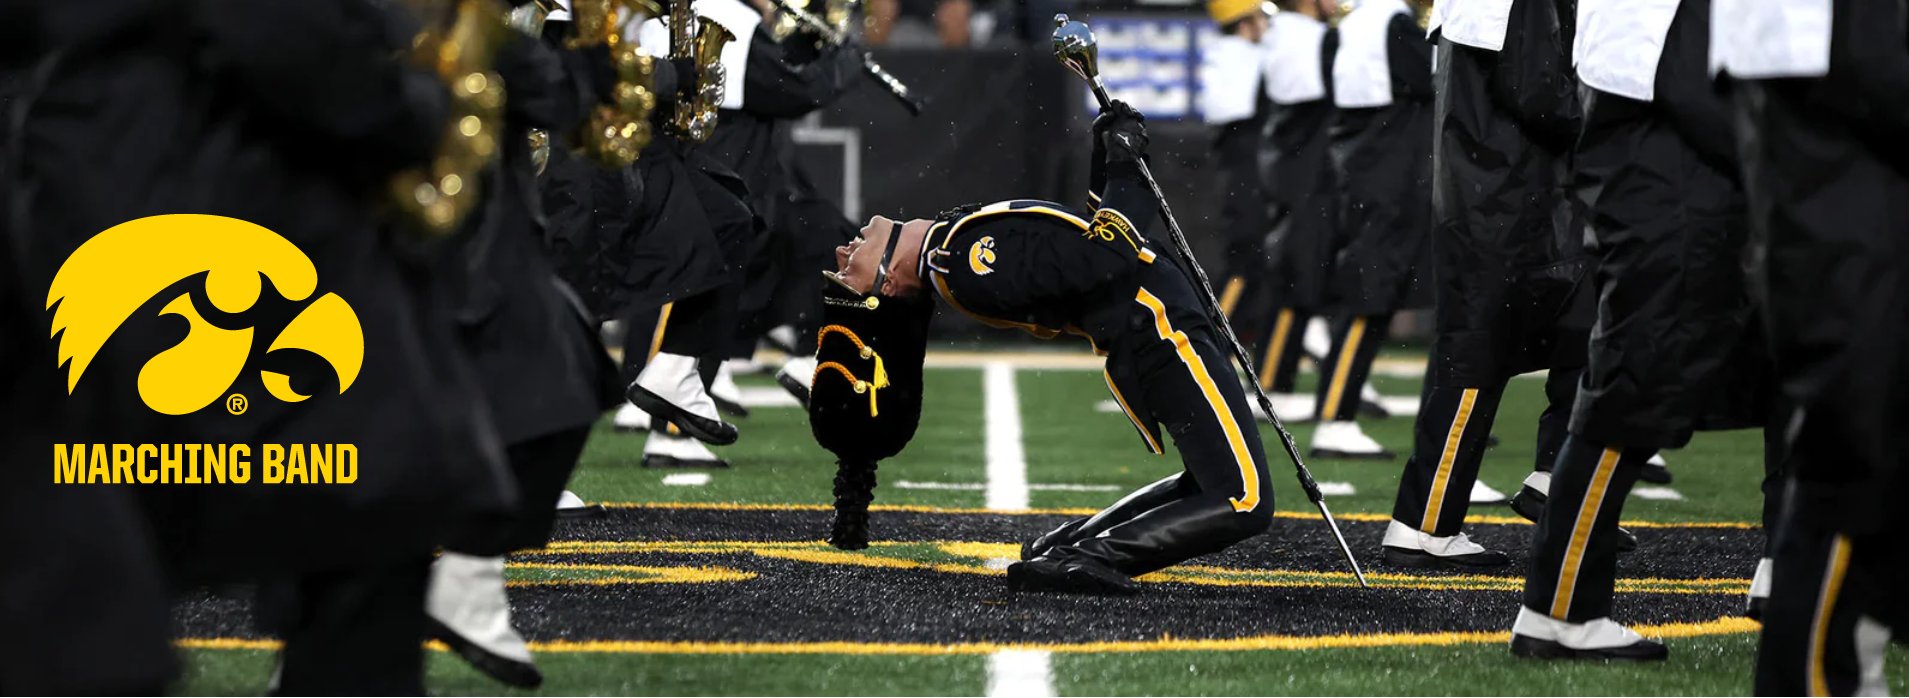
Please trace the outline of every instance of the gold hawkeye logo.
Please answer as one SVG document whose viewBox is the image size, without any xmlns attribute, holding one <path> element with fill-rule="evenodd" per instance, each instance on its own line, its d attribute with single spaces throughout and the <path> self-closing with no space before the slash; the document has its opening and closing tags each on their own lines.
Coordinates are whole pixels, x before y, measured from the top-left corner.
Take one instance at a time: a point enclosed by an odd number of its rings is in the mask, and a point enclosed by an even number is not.
<svg viewBox="0 0 1909 698">
<path fill-rule="evenodd" d="M 203 274 L 205 298 L 220 312 L 229 315 L 248 312 L 259 301 L 263 280 L 269 280 L 280 295 L 297 304 L 317 292 L 317 272 L 310 259 L 285 238 L 261 226 L 229 217 L 184 214 L 147 217 L 117 225 L 88 240 L 62 264 L 49 290 L 46 307 L 54 310 L 51 333 L 58 338 L 58 361 L 68 367 L 68 391 L 72 392 L 110 337 L 138 308 L 184 279 Z M 228 329 L 205 320 L 186 289 L 165 302 L 159 314 L 180 316 L 191 326 L 185 339 L 149 359 L 138 372 L 138 394 L 149 408 L 167 415 L 184 415 L 221 401 L 234 415 L 245 411 L 245 396 L 226 393 L 243 372 L 254 347 L 255 327 Z M 362 326 L 349 304 L 335 293 L 326 293 L 307 303 L 270 343 L 266 353 L 287 349 L 305 350 L 323 359 L 335 371 L 341 393 L 350 387 L 362 368 L 364 349 Z M 273 398 L 296 403 L 311 397 L 294 391 L 289 375 L 261 369 L 260 379 Z"/>
</svg>

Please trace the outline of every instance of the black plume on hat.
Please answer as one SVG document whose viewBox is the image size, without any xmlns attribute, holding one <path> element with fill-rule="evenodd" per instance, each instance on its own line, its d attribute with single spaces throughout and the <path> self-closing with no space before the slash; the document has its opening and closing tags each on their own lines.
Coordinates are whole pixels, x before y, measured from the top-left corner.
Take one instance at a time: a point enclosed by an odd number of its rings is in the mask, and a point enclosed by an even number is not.
<svg viewBox="0 0 1909 698">
<path fill-rule="evenodd" d="M 867 547 L 867 505 L 872 501 L 877 461 L 897 455 L 913 437 L 919 424 L 923 394 L 922 364 L 933 303 L 926 295 L 908 298 L 857 294 L 840 284 L 824 284 L 823 324 L 817 335 L 817 364 L 809 400 L 810 425 L 817 442 L 837 456 L 838 470 L 834 485 L 836 516 L 829 543 L 841 549 L 859 549 Z"/>
</svg>

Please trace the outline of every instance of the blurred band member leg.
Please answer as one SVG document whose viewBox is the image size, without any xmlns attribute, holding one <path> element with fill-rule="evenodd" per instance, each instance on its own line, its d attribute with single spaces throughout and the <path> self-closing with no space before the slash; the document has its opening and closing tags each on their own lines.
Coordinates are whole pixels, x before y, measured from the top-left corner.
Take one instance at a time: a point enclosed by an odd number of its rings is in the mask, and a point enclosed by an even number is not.
<svg viewBox="0 0 1909 698">
<path fill-rule="evenodd" d="M 1784 436 L 1790 474 L 1776 538 L 1753 691 L 1759 695 L 1884 695 L 1889 690 L 1882 664 L 1885 643 L 1909 636 L 1909 611 L 1900 587 L 1909 570 L 1902 532 L 1909 522 L 1901 502 L 1909 493 L 1909 448 L 1900 426 L 1909 420 L 1909 361 L 1909 252 L 1902 232 L 1909 221 L 1909 151 L 1899 136 L 1909 124 L 1909 15 L 1899 3 L 1849 2 L 1773 4 L 1727 1 L 1715 2 L 1716 52 L 1732 81 L 1752 233 L 1760 250 L 1759 295 L 1771 335 L 1781 391 L 1798 409 Z"/>
<path fill-rule="evenodd" d="M 1313 395 L 1296 392 L 1299 361 L 1304 352 L 1302 336 L 1311 319 L 1322 311 L 1327 298 L 1337 220 L 1337 184 L 1328 148 L 1330 127 L 1335 119 L 1335 107 L 1327 92 L 1328 72 L 1338 41 L 1336 32 L 1326 24 L 1324 0 L 1286 0 L 1270 21 L 1264 65 L 1264 80 L 1268 104 L 1261 159 L 1269 220 L 1266 230 L 1261 284 L 1268 288 L 1267 317 L 1243 320 L 1263 327 L 1258 375 L 1261 389 L 1268 391 L 1280 418 L 1289 422 L 1310 419 L 1317 413 Z"/>
<path fill-rule="evenodd" d="M 1206 4 L 1209 17 L 1220 26 L 1220 36 L 1205 46 L 1200 64 L 1200 115 L 1214 134 L 1212 158 L 1221 199 L 1217 218 L 1218 229 L 1227 241 L 1225 266 L 1217 292 L 1221 313 L 1237 323 L 1243 313 L 1255 318 L 1242 340 L 1250 346 L 1260 329 L 1257 318 L 1265 314 L 1261 298 L 1270 287 L 1264 245 L 1267 230 L 1266 199 L 1259 165 L 1264 143 L 1263 127 L 1270 104 L 1264 95 L 1264 70 L 1267 65 L 1265 37 L 1269 21 L 1258 0 L 1211 0 Z"/>
<path fill-rule="evenodd" d="M 1709 0 L 1683 0 L 1673 6 L 1629 0 L 1587 0 L 1579 4 L 1578 71 L 1585 86 L 1584 129 L 1577 148 L 1573 185 L 1586 208 L 1586 248 L 1599 258 L 1592 286 L 1599 302 L 1584 376 L 1535 537 L 1523 604 L 1513 629 L 1512 652 L 1524 657 L 1662 660 L 1667 649 L 1612 621 L 1619 518 L 1625 498 L 1655 450 L 1684 446 L 1697 428 L 1757 426 L 1766 417 L 1757 373 L 1731 365 L 1736 348 L 1753 338 L 1748 284 L 1740 260 L 1747 242 L 1746 213 L 1726 103 L 1709 88 Z M 1727 384 L 1750 387 L 1750 397 L 1732 405 L 1750 416 L 1735 423 L 1708 417 L 1710 402 Z"/>
<path fill-rule="evenodd" d="M 483 672 L 511 686 L 536 687 L 543 681 L 524 641 L 511 625 L 504 576 L 506 552 L 543 546 L 549 539 L 558 503 L 598 415 L 620 401 L 617 371 L 597 336 L 594 319 L 565 281 L 558 278 L 541 242 L 550 238 L 529 135 L 536 128 L 565 143 L 588 115 L 585 108 L 608 98 L 614 88 L 608 52 L 600 46 L 561 50 L 536 36 L 510 32 L 496 62 L 506 90 L 500 161 L 482 182 L 487 196 L 455 249 L 455 269 L 471 270 L 460 298 L 460 336 L 473 359 L 520 495 L 516 515 L 498 525 L 474 527 L 448 542 L 432 569 L 427 600 L 430 632 Z"/>
<path fill-rule="evenodd" d="M 1591 304 L 1580 288 L 1585 267 L 1576 217 L 1563 185 L 1580 117 L 1577 84 L 1569 64 L 1575 14 L 1565 0 L 1507 0 L 1505 14 L 1493 14 L 1473 5 L 1440 5 L 1431 25 L 1438 42 L 1436 136 L 1432 195 L 1435 217 L 1432 235 L 1436 269 L 1435 335 L 1420 413 L 1414 426 L 1414 452 L 1406 464 L 1383 546 L 1386 561 L 1403 566 L 1456 568 L 1503 567 L 1511 558 L 1474 543 L 1461 530 L 1507 380 L 1518 373 L 1549 368 L 1545 389 L 1548 406 L 1538 418 L 1537 471 L 1525 483 L 1542 495 L 1564 433 L 1582 365 Z"/>
<path fill-rule="evenodd" d="M 1346 243 L 1338 253 L 1332 284 L 1338 316 L 1334 324 L 1332 348 L 1321 367 L 1317 404 L 1319 422 L 1310 445 L 1315 457 L 1391 459 L 1394 455 L 1365 434 L 1356 423 L 1361 393 L 1396 311 L 1420 306 L 1431 291 L 1420 274 L 1429 275 L 1431 128 L 1433 97 L 1431 78 L 1432 48 L 1413 12 L 1428 9 L 1429 3 L 1408 4 L 1405 0 L 1366 0 L 1338 24 L 1339 45 L 1332 63 L 1333 98 L 1338 110 L 1331 131 L 1331 155 L 1342 197 L 1339 202 Z"/>
</svg>

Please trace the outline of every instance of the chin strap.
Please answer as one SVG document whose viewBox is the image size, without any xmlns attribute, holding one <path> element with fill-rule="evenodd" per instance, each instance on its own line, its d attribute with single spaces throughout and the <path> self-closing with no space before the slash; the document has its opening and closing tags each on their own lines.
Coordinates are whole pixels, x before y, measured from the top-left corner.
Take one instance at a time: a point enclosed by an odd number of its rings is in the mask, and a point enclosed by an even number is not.
<svg viewBox="0 0 1909 698">
<path fill-rule="evenodd" d="M 873 284 L 868 293 L 872 296 L 881 295 L 889 274 L 888 270 L 894 253 L 902 236 L 903 222 L 891 222 L 890 236 L 878 265 Z"/>
</svg>

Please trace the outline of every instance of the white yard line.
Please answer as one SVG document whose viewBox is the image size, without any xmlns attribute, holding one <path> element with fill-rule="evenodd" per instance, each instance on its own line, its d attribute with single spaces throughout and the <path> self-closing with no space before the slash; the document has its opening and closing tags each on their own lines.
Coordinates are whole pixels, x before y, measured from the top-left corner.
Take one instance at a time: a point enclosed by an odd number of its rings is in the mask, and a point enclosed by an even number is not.
<svg viewBox="0 0 1909 698">
<path fill-rule="evenodd" d="M 779 386 L 762 387 L 758 386 L 747 386 L 739 389 L 738 402 L 748 408 L 800 408 L 800 403 L 784 389 Z"/>
<path fill-rule="evenodd" d="M 1029 507 L 1029 491 L 1019 403 L 1013 364 L 994 360 L 983 366 L 986 469 L 986 508 L 993 509 L 1020 510 Z M 987 696 L 1055 696 L 1051 668 L 1051 655 L 1044 651 L 1003 650 L 991 654 L 988 659 Z"/>
<path fill-rule="evenodd" d="M 1052 681 L 1051 654 L 1046 651 L 1017 650 L 1001 650 L 989 656 L 987 696 L 1043 697 L 1056 696 Z"/>
<path fill-rule="evenodd" d="M 711 475 L 707 473 L 677 473 L 664 476 L 661 484 L 668 486 L 705 486 L 711 481 Z"/>
<path fill-rule="evenodd" d="M 941 490 L 960 491 L 983 491 L 987 489 L 986 484 L 975 482 L 940 482 L 900 480 L 892 486 L 901 489 Z M 1053 483 L 1055 484 L 1032 484 L 1027 487 L 1031 491 L 1107 492 L 1119 491 L 1120 487 L 1113 485 L 1079 484 Z"/>
<path fill-rule="evenodd" d="M 1356 494 L 1356 489 L 1353 484 L 1346 482 L 1321 481 L 1317 483 L 1322 494 L 1328 496 L 1351 496 Z"/>
<path fill-rule="evenodd" d="M 1022 426 L 1013 365 L 1005 362 L 990 362 L 983 369 L 987 469 L 986 508 L 1001 510 L 1023 510 L 1029 507 L 1026 461 L 1022 440 Z"/>
<path fill-rule="evenodd" d="M 1650 487 L 1639 487 L 1634 489 L 1631 494 L 1642 499 L 1653 500 L 1681 500 L 1685 498 L 1677 491 L 1669 487 L 1654 486 Z"/>
</svg>

